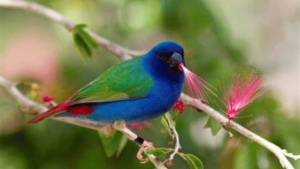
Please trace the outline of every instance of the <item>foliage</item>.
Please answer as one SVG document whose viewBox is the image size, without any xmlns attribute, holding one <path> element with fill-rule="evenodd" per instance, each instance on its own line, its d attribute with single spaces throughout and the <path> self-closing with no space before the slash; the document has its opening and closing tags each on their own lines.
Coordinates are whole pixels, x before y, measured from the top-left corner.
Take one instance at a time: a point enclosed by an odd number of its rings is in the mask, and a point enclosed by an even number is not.
<svg viewBox="0 0 300 169">
<path fill-rule="evenodd" d="M 119 157 L 120 154 L 125 147 L 127 143 L 128 140 L 124 134 L 118 131 L 114 131 L 109 135 L 105 134 L 105 132 L 103 131 L 99 131 L 99 135 L 103 145 L 103 147 L 108 158 L 109 157 L 113 157 L 114 154 L 117 157 Z"/>
<path fill-rule="evenodd" d="M 199 158 L 192 154 L 180 154 L 181 157 L 185 160 L 186 160 L 190 168 L 191 169 L 203 169 L 203 165 L 201 161 L 202 160 L 197 159 Z"/>
<path fill-rule="evenodd" d="M 89 34 L 84 30 L 87 26 L 84 24 L 77 24 L 79 25 L 75 25 L 73 29 L 73 37 L 75 45 L 81 56 L 84 61 L 85 61 L 92 56 L 92 52 L 98 47 L 98 42 Z"/>
<path fill-rule="evenodd" d="M 176 155 L 178 155 L 182 157 L 187 163 L 190 169 L 203 169 L 203 165 L 201 160 L 196 156 L 192 154 L 186 154 L 181 152 L 177 152 Z M 156 156 L 158 159 L 159 160 L 165 163 L 166 163 L 169 161 L 168 154 L 174 153 L 175 150 L 172 148 L 156 148 L 154 149 L 149 150 L 145 153 L 148 155 L 152 154 Z M 167 130 L 169 134 L 173 139 L 174 136 L 174 134 L 171 128 L 176 126 L 176 122 L 173 119 L 175 118 L 169 113 L 167 113 L 161 118 L 161 122 L 166 130 Z M 176 138 L 173 140 L 172 138 L 170 142 L 179 142 L 179 140 L 176 140 Z"/>
<path fill-rule="evenodd" d="M 221 127 L 222 126 L 211 117 L 209 117 L 204 127 L 205 128 L 210 128 L 212 133 L 214 136 L 220 131 Z"/>
</svg>

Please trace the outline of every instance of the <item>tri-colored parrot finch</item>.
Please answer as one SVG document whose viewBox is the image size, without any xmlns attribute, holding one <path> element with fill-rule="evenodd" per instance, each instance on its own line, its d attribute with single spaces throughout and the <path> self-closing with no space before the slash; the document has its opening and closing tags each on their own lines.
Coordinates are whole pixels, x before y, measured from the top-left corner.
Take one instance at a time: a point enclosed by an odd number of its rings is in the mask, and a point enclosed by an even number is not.
<svg viewBox="0 0 300 169">
<path fill-rule="evenodd" d="M 53 107 L 51 109 L 29 121 L 28 123 L 32 124 L 50 116 L 55 115 L 61 117 L 71 117 L 80 118 L 103 124 L 113 124 L 117 121 L 123 121 L 127 124 L 145 121 L 162 115 L 172 108 L 182 92 L 185 78 L 183 70 L 178 66 L 181 64 L 186 65 L 184 57 L 184 51 L 182 47 L 176 43 L 172 42 L 162 42 L 156 46 L 143 56 L 134 58 L 117 64 L 110 68 L 93 81 L 74 94 L 64 102 Z"/>
<path fill-rule="evenodd" d="M 141 145 L 137 155 L 138 159 L 142 159 L 142 153 L 144 149 L 153 147 L 152 143 L 148 142 L 127 128 L 125 124 L 140 122 L 154 118 L 162 115 L 172 108 L 180 96 L 186 78 L 188 91 L 193 97 L 204 99 L 205 94 L 204 90 L 211 90 L 206 86 L 206 82 L 195 74 L 187 69 L 184 57 L 184 50 L 180 45 L 174 42 L 162 42 L 154 47 L 145 55 L 128 60 L 115 65 L 106 71 L 92 82 L 78 91 L 65 101 L 53 107 L 46 112 L 36 117 L 27 123 L 32 124 L 53 115 L 61 117 L 78 118 L 89 121 L 107 125 L 111 125 L 116 129 L 126 134 L 131 139 Z"/>
</svg>

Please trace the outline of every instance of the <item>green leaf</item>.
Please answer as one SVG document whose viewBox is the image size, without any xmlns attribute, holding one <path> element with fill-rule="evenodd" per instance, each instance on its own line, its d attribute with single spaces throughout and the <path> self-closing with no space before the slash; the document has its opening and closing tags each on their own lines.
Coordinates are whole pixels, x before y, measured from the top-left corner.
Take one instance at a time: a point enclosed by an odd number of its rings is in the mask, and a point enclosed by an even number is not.
<svg viewBox="0 0 300 169">
<path fill-rule="evenodd" d="M 75 31 L 73 32 L 80 30 L 81 30 L 87 27 L 87 25 L 83 24 L 79 24 L 75 25 L 73 29 Z"/>
<path fill-rule="evenodd" d="M 161 121 L 161 122 L 163 125 L 166 131 L 167 130 L 169 134 L 170 136 L 172 134 L 170 129 L 169 124 L 165 116 L 162 116 Z M 161 132 L 164 131 L 162 128 Z"/>
<path fill-rule="evenodd" d="M 84 42 L 78 34 L 73 34 L 73 37 L 75 45 L 83 60 L 86 61 L 86 60 L 89 56 L 91 52 L 90 49 L 86 48 L 86 46 Z"/>
<path fill-rule="evenodd" d="M 209 117 L 205 126 L 203 127 L 206 128 L 211 128 L 212 133 L 214 136 L 220 131 L 221 127 L 221 126 L 218 122 L 213 119 L 211 118 L 213 117 Z"/>
<path fill-rule="evenodd" d="M 188 154 L 178 153 L 188 164 L 190 169 L 202 169 L 204 168 L 203 165 L 202 161 L 196 156 L 192 154 Z"/>
<path fill-rule="evenodd" d="M 120 139 L 120 144 L 119 145 L 116 153 L 116 157 L 119 157 L 120 154 L 125 147 L 128 141 L 127 137 L 125 137 L 127 136 L 123 134 L 121 140 Z"/>
<path fill-rule="evenodd" d="M 106 135 L 103 131 L 99 131 L 99 135 L 103 145 L 103 147 L 107 156 L 107 157 L 111 157 L 114 155 L 119 156 L 121 152 L 124 148 L 127 143 L 127 139 L 125 135 L 122 133 L 118 131 L 116 131 L 111 135 L 110 136 Z"/>
<path fill-rule="evenodd" d="M 191 154 L 186 154 L 185 156 L 185 160 L 186 160 L 188 164 L 190 169 L 202 169 L 204 168 L 203 165 L 202 161 L 197 157 L 195 155 Z"/>
<path fill-rule="evenodd" d="M 173 118 L 172 116 L 169 112 L 165 114 L 165 116 L 169 124 L 170 128 L 175 126 L 176 124 L 174 120 L 173 119 Z"/>
<path fill-rule="evenodd" d="M 161 119 L 161 122 L 165 128 L 168 132 L 171 137 L 172 134 L 171 127 L 174 127 L 176 124 L 174 120 L 173 119 L 172 115 L 170 113 L 166 113 Z M 161 132 L 163 131 L 162 129 Z"/>
<path fill-rule="evenodd" d="M 205 128 L 211 128 L 211 118 L 209 117 L 204 127 Z"/>
<path fill-rule="evenodd" d="M 148 155 L 153 154 L 158 160 L 162 161 L 164 160 L 166 156 L 170 151 L 168 148 L 154 148 L 156 149 L 147 150 L 146 153 Z"/>
<path fill-rule="evenodd" d="M 88 46 L 92 49 L 96 49 L 98 46 L 98 42 L 90 35 L 85 31 L 83 30 L 81 31 L 78 32 L 78 33 L 80 36 Z"/>
<path fill-rule="evenodd" d="M 88 33 L 84 30 L 87 26 L 83 24 L 79 24 L 75 26 L 73 30 L 73 37 L 75 45 L 77 49 L 84 61 L 88 60 L 87 59 L 87 58 L 91 58 L 93 50 L 95 50 L 98 46 L 98 42 Z"/>
<path fill-rule="evenodd" d="M 154 148 L 156 149 L 151 149 L 146 151 L 145 153 L 148 155 L 151 154 L 156 155 L 154 154 L 159 153 L 163 151 L 167 151 L 169 149 L 165 148 Z"/>
</svg>

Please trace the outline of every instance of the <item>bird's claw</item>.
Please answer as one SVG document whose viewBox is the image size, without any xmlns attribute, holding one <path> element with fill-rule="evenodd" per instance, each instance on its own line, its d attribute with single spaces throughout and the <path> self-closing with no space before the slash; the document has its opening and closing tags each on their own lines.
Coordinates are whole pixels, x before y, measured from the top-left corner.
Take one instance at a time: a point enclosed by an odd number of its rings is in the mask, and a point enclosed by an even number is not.
<svg viewBox="0 0 300 169">
<path fill-rule="evenodd" d="M 140 145 L 140 148 L 137 154 L 137 158 L 143 163 L 145 163 L 149 161 L 149 159 L 147 158 L 144 159 L 142 153 L 143 155 L 143 153 L 145 150 L 154 149 L 153 143 L 145 141 L 144 140 L 143 144 Z"/>
</svg>

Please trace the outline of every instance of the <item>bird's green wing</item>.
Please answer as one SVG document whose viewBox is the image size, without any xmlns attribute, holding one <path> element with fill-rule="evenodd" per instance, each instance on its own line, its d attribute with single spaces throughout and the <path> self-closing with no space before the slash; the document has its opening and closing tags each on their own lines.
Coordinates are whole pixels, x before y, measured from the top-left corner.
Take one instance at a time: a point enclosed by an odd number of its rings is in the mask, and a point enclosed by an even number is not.
<svg viewBox="0 0 300 169">
<path fill-rule="evenodd" d="M 115 65 L 106 71 L 96 79 L 92 82 L 77 92 L 72 98 L 70 105 L 85 103 L 89 103 L 98 102 L 96 103 L 105 102 L 111 102 L 123 100 L 131 100 L 146 97 L 150 89 L 154 86 L 154 82 L 151 76 L 144 70 L 141 58 L 136 58 L 129 60 Z"/>
</svg>

